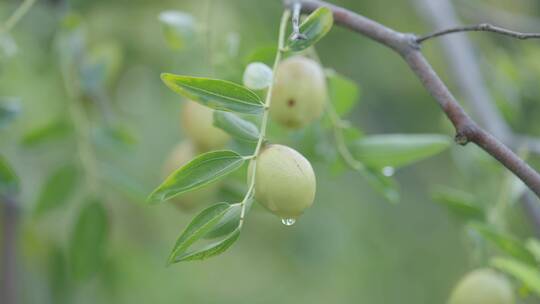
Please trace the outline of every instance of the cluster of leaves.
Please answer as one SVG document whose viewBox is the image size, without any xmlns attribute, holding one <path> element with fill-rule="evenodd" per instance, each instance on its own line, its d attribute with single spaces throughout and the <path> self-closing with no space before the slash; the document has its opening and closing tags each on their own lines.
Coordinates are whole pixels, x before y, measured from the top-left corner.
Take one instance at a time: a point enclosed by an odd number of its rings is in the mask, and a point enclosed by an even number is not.
<svg viewBox="0 0 540 304">
<path fill-rule="evenodd" d="M 343 134 L 344 144 L 356 161 L 362 164 L 362 173 L 366 174 L 368 180 L 390 200 L 397 200 L 397 185 L 391 177 L 394 170 L 441 152 L 448 147 L 450 141 L 445 136 L 431 135 L 407 135 L 401 134 L 365 136 L 360 129 L 352 127 L 344 121 L 337 125 L 327 117 L 320 125 L 308 128 L 326 133 L 336 128 Z M 84 27 L 79 16 L 69 15 L 63 20 L 56 42 L 67 90 L 83 112 L 88 105 L 81 104 L 89 101 L 90 106 L 101 109 L 109 88 L 113 85 L 121 63 L 121 52 L 115 44 L 103 43 L 88 48 Z M 162 80 L 173 91 L 214 110 L 214 124 L 240 142 L 252 145 L 263 139 L 258 127 L 254 123 L 266 110 L 261 96 L 265 91 L 254 91 L 230 81 L 169 74 L 162 74 Z M 207 258 L 225 251 L 239 236 L 242 204 L 250 205 L 252 201 L 250 196 L 244 203 L 219 203 L 204 210 L 194 218 L 178 239 L 169 258 L 169 263 Z M 98 270 L 103 262 L 108 229 L 107 213 L 100 198 L 85 195 L 84 204 L 80 210 L 72 232 L 69 257 L 75 277 L 89 277 Z M 147 200 L 154 203 L 169 199 L 186 192 L 198 189 L 228 175 L 242 167 L 251 158 L 233 150 L 221 150 L 202 154 L 174 172 L 150 194 Z M 20 144 L 28 150 L 60 140 L 90 140 L 90 146 L 109 146 L 125 148 L 135 143 L 135 139 L 122 125 L 106 120 L 107 113 L 100 113 L 105 126 L 91 131 L 89 139 L 82 135 L 75 124 L 78 118 L 61 116 L 25 134 Z M 37 220 L 55 210 L 62 210 L 78 191 L 85 192 L 83 181 L 89 181 L 84 167 L 74 161 L 55 170 L 47 177 L 38 196 L 34 213 Z M 273 47 L 260 49 L 251 54 L 246 62 L 257 61 L 268 62 L 277 51 L 284 51 L 288 53 L 312 52 L 314 44 L 327 34 L 333 23 L 332 12 L 326 8 L 321 8 L 306 18 L 299 27 L 303 39 L 288 39 L 283 50 Z M 339 117 L 348 115 L 356 105 L 361 95 L 358 86 L 351 80 L 330 70 L 326 75 L 331 106 Z M 175 49 L 181 48 L 191 39 L 196 28 L 195 19 L 184 13 L 170 11 L 160 15 L 167 41 Z M 110 170 L 108 166 L 100 166 L 98 178 L 125 188 L 135 189 L 132 182 L 116 170 Z M 13 121 L 21 110 L 17 100 L 11 99 L 0 102 L 0 128 Z M 336 150 L 330 160 L 335 171 L 342 172 L 350 165 Z M 210 242 L 196 249 L 191 248 L 195 242 L 205 238 Z M 317 134 L 317 138 L 326 138 L 325 134 Z M 91 225 L 100 229 L 89 229 Z"/>
<path fill-rule="evenodd" d="M 170 89 L 184 97 L 201 104 L 214 110 L 214 124 L 228 133 L 237 140 L 252 142 L 259 142 L 263 140 L 260 130 L 251 122 L 238 115 L 261 115 L 266 111 L 265 104 L 259 95 L 246 87 L 224 80 L 168 74 L 162 74 L 161 78 Z M 239 235 L 241 226 L 240 211 L 251 197 L 247 197 L 240 203 L 232 204 L 220 203 L 207 208 L 194 218 L 178 239 L 169 258 L 169 263 L 192 260 L 202 259 L 219 254 L 232 245 Z M 187 164 L 175 171 L 158 187 L 150 195 L 148 200 L 152 202 L 160 202 L 174 197 L 183 193 L 197 189 L 226 176 L 238 169 L 250 158 L 231 150 L 223 150 L 209 152 L 198 156 Z M 302 23 L 300 29 L 305 35 L 305 39 L 300 42 L 295 40 L 287 40 L 286 49 L 293 51 L 299 51 L 310 47 L 323 37 L 330 29 L 332 25 L 332 14 L 327 8 L 317 10 Z M 189 251 L 190 247 L 195 241 L 209 236 L 213 239 L 220 238 L 201 248 Z"/>
<path fill-rule="evenodd" d="M 505 182 L 499 195 L 499 200 L 498 204 L 485 205 L 473 194 L 452 188 L 440 187 L 433 192 L 433 200 L 446 207 L 448 211 L 465 223 L 465 228 L 473 238 L 479 238 L 486 242 L 474 242 L 480 251 L 485 251 L 489 249 L 494 249 L 486 257 L 490 265 L 516 279 L 522 287 L 521 295 L 525 296 L 531 292 L 540 297 L 540 240 L 533 238 L 522 240 L 506 229 L 505 218 L 507 211 L 507 206 L 514 203 L 524 193 L 525 187 L 517 178 L 511 176 Z"/>
<path fill-rule="evenodd" d="M 119 72 L 122 59 L 120 48 L 115 43 L 105 42 L 87 46 L 83 22 L 78 15 L 68 14 L 60 21 L 59 28 L 54 40 L 60 67 L 63 73 L 66 91 L 71 99 L 66 101 L 66 110 L 75 107 L 88 119 L 97 119 L 99 127 L 78 126 L 81 118 L 72 111 L 68 111 L 49 121 L 28 131 L 19 138 L 20 147 L 29 153 L 40 154 L 43 148 L 74 147 L 80 151 L 82 141 L 92 149 L 98 147 L 105 149 L 125 149 L 135 143 L 134 137 L 119 124 L 105 118 L 104 113 L 91 117 L 94 109 L 98 109 L 107 98 Z M 54 243 L 52 247 L 57 248 L 53 264 L 55 280 L 59 279 L 63 295 L 69 291 L 65 286 L 69 281 L 82 282 L 100 274 L 107 259 L 107 245 L 109 233 L 109 221 L 104 198 L 105 189 L 94 191 L 88 187 L 89 175 L 76 152 L 64 165 L 52 168 L 38 192 L 31 219 L 32 223 L 44 222 L 56 211 L 66 216 L 70 210 L 69 203 L 80 199 L 70 230 L 70 236 L 66 246 Z M 0 203 L 8 199 L 20 203 L 20 191 L 24 186 L 4 158 L 0 154 Z M 0 98 L 0 132 L 9 131 L 21 113 L 21 98 Z M 100 181 L 111 178 L 104 176 L 97 176 Z"/>
<path fill-rule="evenodd" d="M 263 139 L 259 128 L 245 116 L 259 116 L 267 109 L 258 93 L 238 84 L 224 80 L 170 74 L 166 73 L 161 76 L 164 83 L 173 91 L 186 98 L 199 103 L 214 110 L 214 125 L 228 133 L 236 140 L 253 144 Z M 377 189 L 381 190 L 388 198 L 395 201 L 397 197 L 396 183 L 392 180 L 388 171 L 410 164 L 438 153 L 447 148 L 450 142 L 447 137 L 435 135 L 405 135 L 401 134 L 370 136 L 363 136 L 360 130 L 350 126 L 340 127 L 340 132 L 346 134 L 344 143 L 362 166 L 361 172 L 366 173 Z M 238 238 L 241 226 L 240 214 L 243 203 L 219 203 L 204 210 L 193 219 L 178 239 L 169 258 L 169 263 L 201 259 L 216 255 L 226 250 Z M 209 152 L 198 156 L 190 162 L 174 172 L 148 196 L 148 201 L 154 203 L 164 201 L 189 191 L 195 190 L 224 177 L 242 167 L 250 157 L 231 150 Z M 288 39 L 283 51 L 272 47 L 270 51 L 299 52 L 312 52 L 314 44 L 322 38 L 330 29 L 333 23 L 332 12 L 326 8 L 320 8 L 307 17 L 302 23 L 299 28 L 302 39 Z M 327 79 L 329 90 L 329 97 L 338 115 L 346 115 L 355 107 L 359 97 L 359 89 L 354 82 L 334 72 L 329 72 Z M 173 25 L 183 24 L 180 19 L 172 23 L 172 16 L 182 17 L 185 22 L 185 14 L 167 12 L 167 20 L 160 18 L 166 30 L 167 39 L 171 39 L 172 32 L 180 35 L 173 41 L 180 41 L 188 29 L 173 31 Z M 342 171 L 347 165 L 337 153 L 334 158 L 334 166 Z M 204 238 L 212 240 L 207 244 L 195 249 L 190 249 L 195 242 Z M 255 52 L 251 59 L 263 60 L 267 53 L 266 49 Z M 322 131 L 325 132 L 333 128 L 332 123 L 324 121 Z M 253 200 L 248 198 L 249 204 Z"/>
<path fill-rule="evenodd" d="M 342 172 L 349 167 L 365 175 L 368 181 L 389 200 L 394 202 L 399 199 L 397 184 L 392 177 L 395 170 L 436 154 L 448 148 L 451 142 L 447 136 L 424 134 L 392 134 L 367 136 L 360 130 L 340 118 L 349 114 L 357 105 L 360 91 L 354 82 L 333 71 L 327 71 L 327 82 L 329 89 L 329 99 L 335 115 L 329 114 L 319 127 L 310 127 L 315 139 L 308 143 L 324 141 L 326 131 L 334 129 L 338 148 L 329 158 L 327 149 L 321 153 L 324 160 L 331 160 L 333 171 Z M 473 195 L 451 189 L 437 189 L 434 194 L 434 201 L 444 204 L 451 211 L 467 220 L 469 229 L 497 247 L 506 256 L 493 258 L 490 263 L 494 267 L 516 278 L 529 290 L 540 295 L 539 240 L 531 239 L 524 242 L 499 228 L 490 219 L 488 208 L 481 206 Z M 247 114 L 259 114 L 265 109 L 255 93 L 231 83 L 215 80 L 165 74 L 162 78 L 173 91 L 216 110 L 214 118 L 216 125 L 241 141 L 256 142 L 261 134 L 256 126 L 234 114 L 225 111 Z M 203 258 L 223 252 L 238 238 L 239 230 L 229 224 L 239 220 L 239 204 L 220 203 L 205 210 L 195 218 L 178 240 L 170 258 L 170 262 Z M 240 167 L 245 158 L 233 151 L 219 151 L 203 155 L 173 174 L 149 197 L 153 200 L 163 200 L 191 189 L 195 189 Z M 286 50 L 296 52 L 306 50 L 313 52 L 313 43 L 318 40 L 328 31 L 332 24 L 330 12 L 322 9 L 312 14 L 301 24 L 299 36 L 306 39 L 290 40 Z M 215 227 L 221 227 L 229 225 L 229 236 L 199 251 L 187 252 L 189 246 L 199 238 L 211 233 Z M 262 49 L 254 54 L 253 58 L 264 58 L 268 51 Z M 220 174 L 210 173 L 204 178 L 196 172 L 218 172 Z M 210 155 L 224 159 L 216 160 L 209 159 Z M 243 102 L 239 104 L 229 103 L 234 100 Z"/>
</svg>

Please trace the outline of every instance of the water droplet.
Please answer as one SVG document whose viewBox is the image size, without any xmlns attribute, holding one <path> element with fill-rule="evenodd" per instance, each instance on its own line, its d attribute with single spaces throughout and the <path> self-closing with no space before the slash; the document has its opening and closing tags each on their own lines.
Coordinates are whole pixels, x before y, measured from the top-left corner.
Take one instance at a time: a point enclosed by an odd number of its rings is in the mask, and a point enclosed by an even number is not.
<svg viewBox="0 0 540 304">
<path fill-rule="evenodd" d="M 284 218 L 281 220 L 283 224 L 287 226 L 291 226 L 295 224 L 296 220 L 297 219 L 291 218 Z"/>
<path fill-rule="evenodd" d="M 388 166 L 382 169 L 382 174 L 387 177 L 390 177 L 394 175 L 395 171 L 396 170 L 392 167 Z"/>
</svg>

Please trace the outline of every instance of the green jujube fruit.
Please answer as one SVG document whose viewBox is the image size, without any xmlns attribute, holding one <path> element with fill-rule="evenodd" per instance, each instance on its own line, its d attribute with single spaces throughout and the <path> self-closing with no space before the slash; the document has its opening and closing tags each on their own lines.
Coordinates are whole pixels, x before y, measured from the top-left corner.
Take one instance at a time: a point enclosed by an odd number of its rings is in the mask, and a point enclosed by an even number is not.
<svg viewBox="0 0 540 304">
<path fill-rule="evenodd" d="M 187 101 L 183 107 L 181 115 L 181 124 L 184 134 L 195 144 L 196 148 L 202 152 L 205 152 L 223 147 L 230 139 L 230 137 L 227 133 L 213 125 L 213 110 L 193 101 Z"/>
<path fill-rule="evenodd" d="M 316 187 L 316 178 L 312 167 L 308 160 L 295 150 L 286 146 L 274 144 L 263 147 L 263 148 L 257 159 L 251 162 L 248 171 L 251 175 L 254 163 L 256 160 L 255 187 L 255 199 L 267 209 L 278 216 L 283 219 L 295 219 L 301 215 L 306 209 L 312 205 L 315 197 Z"/>
<path fill-rule="evenodd" d="M 448 304 L 514 304 L 515 302 L 511 285 L 505 276 L 491 269 L 478 269 L 469 273 L 458 282 L 450 297 Z"/>
<path fill-rule="evenodd" d="M 300 56 L 295 56 L 286 59 L 279 64 L 276 70 L 275 82 L 273 86 L 270 110 L 270 115 L 272 119 L 281 125 L 293 129 L 298 129 L 304 127 L 315 120 L 321 117 L 324 109 L 328 94 L 324 71 L 320 65 L 315 60 Z"/>
</svg>

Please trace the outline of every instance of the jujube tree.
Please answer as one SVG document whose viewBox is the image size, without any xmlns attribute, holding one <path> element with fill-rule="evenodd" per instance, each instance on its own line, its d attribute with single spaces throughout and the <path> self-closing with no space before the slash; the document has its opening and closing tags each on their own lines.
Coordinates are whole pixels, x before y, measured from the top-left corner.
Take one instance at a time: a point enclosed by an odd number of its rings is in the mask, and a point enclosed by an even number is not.
<svg viewBox="0 0 540 304">
<path fill-rule="evenodd" d="M 475 243 L 470 248 L 482 257 L 473 262 L 473 270 L 464 276 L 448 294 L 450 304 L 515 303 L 517 288 L 520 295 L 540 294 L 540 243 L 535 237 L 524 241 L 507 231 L 505 214 L 510 196 L 522 196 L 525 207 L 530 207 L 540 194 L 540 174 L 524 161 L 527 152 L 516 153 L 526 140 L 514 133 L 498 139 L 474 121 L 465 111 L 423 55 L 421 48 L 428 41 L 449 34 L 474 31 L 490 32 L 520 39 L 540 38 L 539 34 L 520 33 L 488 24 L 450 28 L 422 36 L 399 32 L 346 9 L 320 1 L 302 0 L 286 0 L 277 35 L 277 44 L 270 48 L 273 65 L 269 66 L 268 49 L 254 51 L 246 62 L 239 64 L 224 55 L 225 62 L 244 72 L 233 77 L 228 72 L 216 71 L 216 54 L 227 53 L 222 49 L 216 52 L 208 46 L 208 77 L 162 73 L 161 80 L 171 90 L 181 96 L 181 113 L 175 122 L 183 136 L 162 160 L 163 181 L 149 194 L 146 201 L 151 205 L 167 201 L 176 204 L 181 212 L 198 212 L 176 240 L 168 258 L 168 264 L 205 259 L 225 252 L 239 239 L 253 203 L 258 203 L 275 216 L 276 224 L 301 225 L 302 217 L 316 201 L 318 177 L 311 160 L 323 161 L 336 173 L 354 170 L 378 193 L 391 203 L 398 203 L 402 191 L 393 176 L 396 170 L 440 153 L 450 146 L 451 138 L 436 134 L 397 134 L 369 135 L 345 119 L 359 101 L 359 85 L 325 64 L 315 48 L 336 23 L 393 50 L 402 57 L 440 107 L 455 129 L 454 141 L 460 145 L 475 144 L 509 170 L 504 176 L 498 175 L 503 182 L 500 202 L 487 206 L 479 203 L 480 196 L 441 186 L 432 191 L 433 200 L 441 204 L 465 223 L 463 227 L 473 240 L 484 240 L 491 245 Z M 70 14 L 63 18 L 56 39 L 62 82 L 69 100 L 69 115 L 27 134 L 21 141 L 23 146 L 30 147 L 48 137 L 71 133 L 77 156 L 68 165 L 55 168 L 40 192 L 34 212 L 36 219 L 63 205 L 81 184 L 84 198 L 69 238 L 69 255 L 74 278 L 81 280 L 91 277 L 104 262 L 109 224 L 108 212 L 103 202 L 108 184 L 113 180 L 118 183 L 121 178 L 107 171 L 98 155 L 99 146 L 129 146 L 136 140 L 108 107 L 109 88 L 115 81 L 122 57 L 119 47 L 113 43 L 88 45 L 80 15 Z M 171 49 L 180 51 L 201 37 L 210 41 L 211 26 L 198 24 L 196 19 L 186 12 L 166 11 L 159 14 L 163 35 Z M 0 157 L 0 200 L 6 202 L 6 215 L 10 216 L 19 194 L 19 180 L 7 161 Z M 17 102 L 0 102 L 0 128 L 17 117 Z M 312 136 L 309 149 L 302 149 L 298 134 Z M 34 2 L 27 0 L 15 16 L 21 18 Z M 93 112 L 99 113 L 99 128 L 92 129 Z M 540 230 L 540 215 L 531 212 L 535 227 Z M 0 28 L 0 35 L 8 32 L 16 21 L 4 29 Z"/>
</svg>

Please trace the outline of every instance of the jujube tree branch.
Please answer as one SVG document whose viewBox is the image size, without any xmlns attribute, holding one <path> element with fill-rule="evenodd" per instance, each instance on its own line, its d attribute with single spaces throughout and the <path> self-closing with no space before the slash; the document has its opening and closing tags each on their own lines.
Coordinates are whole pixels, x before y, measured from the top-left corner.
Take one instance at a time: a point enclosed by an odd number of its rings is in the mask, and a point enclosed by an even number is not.
<svg viewBox="0 0 540 304">
<path fill-rule="evenodd" d="M 506 144 L 515 149 L 523 148 L 533 153 L 540 154 L 540 147 L 537 143 L 538 139 L 514 133 L 495 104 L 482 75 L 480 66 L 472 44 L 466 35 L 444 36 L 440 41 L 448 61 L 448 67 L 452 70 L 453 77 L 466 102 L 470 105 L 473 116 L 478 119 L 480 124 Z M 448 28 L 460 23 L 451 0 L 443 0 L 434 2 L 430 0 L 416 0 L 417 7 L 427 21 L 437 28 Z M 536 234 L 540 236 L 540 207 L 533 193 L 527 191 L 521 199 L 522 205 L 535 228 Z"/>
<path fill-rule="evenodd" d="M 417 38 L 416 42 L 420 44 L 430 39 L 446 35 L 455 33 L 468 32 L 490 32 L 499 34 L 523 40 L 530 39 L 536 39 L 540 38 L 540 33 L 524 33 L 510 30 L 500 27 L 485 23 L 475 25 L 462 26 L 446 29 L 422 36 Z"/>
<path fill-rule="evenodd" d="M 300 1 L 303 11 L 309 13 L 322 6 L 330 8 L 334 15 L 334 19 L 337 24 L 356 32 L 392 49 L 402 57 L 420 80 L 428 92 L 434 97 L 445 114 L 455 127 L 456 133 L 456 142 L 462 146 L 470 142 L 475 143 L 521 179 L 536 195 L 540 197 L 540 174 L 532 168 L 499 140 L 483 129 L 467 114 L 431 66 L 422 53 L 416 35 L 399 32 L 344 8 L 321 1 L 311 0 L 284 0 L 284 4 L 289 7 Z"/>
</svg>

